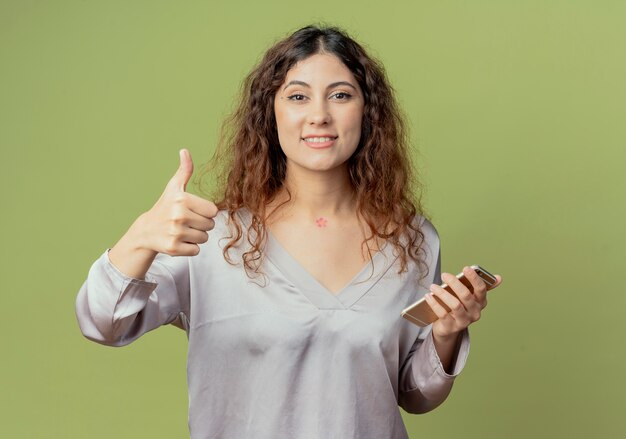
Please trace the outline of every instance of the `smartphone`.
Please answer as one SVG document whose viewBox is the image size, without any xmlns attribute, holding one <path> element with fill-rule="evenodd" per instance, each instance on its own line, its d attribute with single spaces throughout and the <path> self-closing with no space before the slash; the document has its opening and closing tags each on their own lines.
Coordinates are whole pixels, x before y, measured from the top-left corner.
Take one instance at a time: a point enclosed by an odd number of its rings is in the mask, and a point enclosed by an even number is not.
<svg viewBox="0 0 626 439">
<path fill-rule="evenodd" d="M 401 316 L 419 326 L 426 326 L 432 323 L 438 319 L 437 315 L 432 310 L 424 297 L 403 310 L 402 309 Z M 488 288 L 498 283 L 496 277 L 483 268 L 477 265 L 469 267 L 474 270 L 482 280 L 486 283 Z M 473 288 L 470 281 L 460 272 L 456 277 L 473 293 Z M 440 286 L 452 294 L 457 297 L 450 286 L 444 283 Z M 432 296 L 436 300 L 449 312 L 450 310 L 438 297 Z"/>
</svg>

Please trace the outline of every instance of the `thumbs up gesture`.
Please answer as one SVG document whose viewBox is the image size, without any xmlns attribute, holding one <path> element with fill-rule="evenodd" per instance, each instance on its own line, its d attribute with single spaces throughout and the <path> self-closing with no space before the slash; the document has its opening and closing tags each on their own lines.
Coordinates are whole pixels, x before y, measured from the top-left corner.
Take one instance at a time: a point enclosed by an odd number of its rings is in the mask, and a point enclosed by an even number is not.
<svg viewBox="0 0 626 439">
<path fill-rule="evenodd" d="M 192 194 L 186 192 L 186 186 L 193 172 L 193 163 L 189 152 L 186 148 L 179 151 L 180 159 L 179 168 L 167 184 L 164 191 L 154 206 L 140 217 L 140 221 L 138 225 L 142 248 L 174 256 L 194 256 L 198 254 L 200 249 L 198 244 L 208 242 L 208 233 L 215 225 L 213 218 L 217 215 L 218 209 L 214 203 Z"/>
</svg>

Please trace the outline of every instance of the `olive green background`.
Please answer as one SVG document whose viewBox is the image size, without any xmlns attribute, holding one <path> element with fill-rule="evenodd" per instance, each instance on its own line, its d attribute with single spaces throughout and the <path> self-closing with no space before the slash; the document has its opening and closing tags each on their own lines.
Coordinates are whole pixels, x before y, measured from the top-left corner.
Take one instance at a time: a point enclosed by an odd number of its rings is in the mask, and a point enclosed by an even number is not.
<svg viewBox="0 0 626 439">
<path fill-rule="evenodd" d="M 105 347 L 82 338 L 74 315 L 74 299 L 92 263 L 123 234 L 135 218 L 153 205 L 178 165 L 178 148 L 188 147 L 198 168 L 212 153 L 221 119 L 230 111 L 241 80 L 271 43 L 305 24 L 322 22 L 342 26 L 383 62 L 410 123 L 417 158 L 427 190 L 424 202 L 442 238 L 443 270 L 455 272 L 465 264 L 478 263 L 504 276 L 504 284 L 492 294 L 480 321 L 471 326 L 472 352 L 446 403 L 425 415 L 404 415 L 411 437 L 470 438 L 617 438 L 625 435 L 626 386 L 624 254 L 626 134 L 626 3 L 619 1 L 329 1 L 301 2 L 47 1 L 1 0 L 0 5 L 0 168 L 2 256 L 0 398 L 0 438 L 187 438 L 186 336 L 176 328 L 164 326 L 124 348 Z"/>
</svg>

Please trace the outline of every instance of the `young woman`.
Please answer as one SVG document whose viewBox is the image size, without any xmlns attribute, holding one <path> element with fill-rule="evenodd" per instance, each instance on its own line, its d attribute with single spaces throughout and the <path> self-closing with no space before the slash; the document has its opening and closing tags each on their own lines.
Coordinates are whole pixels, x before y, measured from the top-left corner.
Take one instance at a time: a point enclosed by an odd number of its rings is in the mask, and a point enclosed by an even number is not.
<svg viewBox="0 0 626 439">
<path fill-rule="evenodd" d="M 465 363 L 469 348 L 468 325 L 478 320 L 486 302 L 486 285 L 470 268 L 463 269 L 473 286 L 473 294 L 451 274 L 439 274 L 439 237 L 410 190 L 413 184 L 404 126 L 382 67 L 340 29 L 308 26 L 272 46 L 246 80 L 238 109 L 227 121 L 219 146 L 224 172 L 217 204 L 184 191 L 194 169 L 188 150 L 180 150 L 180 167 L 155 205 L 136 220 L 119 242 L 96 260 L 77 296 L 76 311 L 82 333 L 89 339 L 111 346 L 124 346 L 158 326 L 172 323 L 186 330 L 188 337 L 189 426 L 192 438 L 407 438 L 398 405 L 411 413 L 424 413 L 442 404 Z M 399 317 L 402 309 L 424 296 L 440 320 L 423 329 Z M 437 285 L 443 280 L 450 285 L 459 299 Z"/>
</svg>

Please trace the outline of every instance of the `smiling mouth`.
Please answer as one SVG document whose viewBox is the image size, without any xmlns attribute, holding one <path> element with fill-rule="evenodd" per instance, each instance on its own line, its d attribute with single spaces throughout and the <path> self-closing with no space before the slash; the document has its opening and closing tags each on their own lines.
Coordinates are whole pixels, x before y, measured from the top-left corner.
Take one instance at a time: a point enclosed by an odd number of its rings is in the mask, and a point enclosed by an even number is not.
<svg viewBox="0 0 626 439">
<path fill-rule="evenodd" d="M 333 141 L 339 137 L 337 136 L 333 136 L 335 137 L 312 137 L 302 138 L 304 141 L 312 143 L 323 143 Z"/>
</svg>

